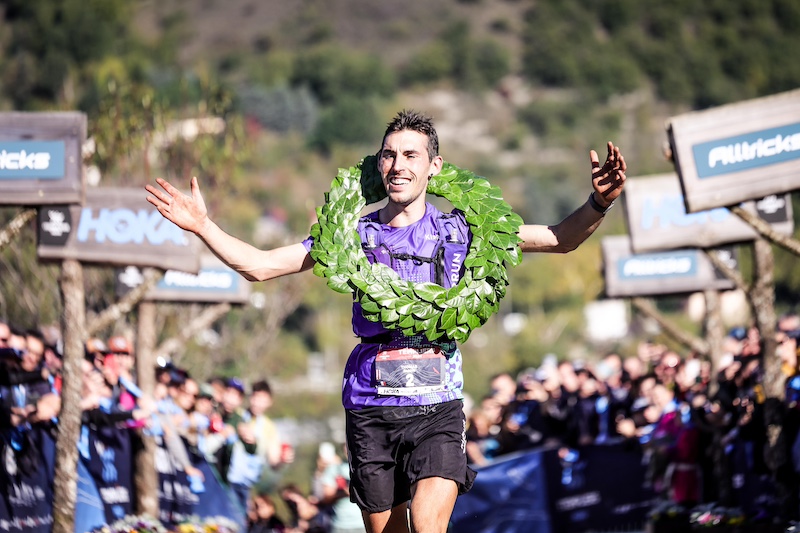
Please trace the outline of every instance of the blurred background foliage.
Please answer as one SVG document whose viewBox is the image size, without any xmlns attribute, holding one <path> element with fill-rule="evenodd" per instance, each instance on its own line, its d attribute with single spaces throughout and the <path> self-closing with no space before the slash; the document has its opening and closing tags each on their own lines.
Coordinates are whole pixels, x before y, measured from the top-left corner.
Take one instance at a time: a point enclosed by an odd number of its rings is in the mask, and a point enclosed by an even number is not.
<svg viewBox="0 0 800 533">
<path fill-rule="evenodd" d="M 800 4 L 795 0 L 709 0 L 704 2 L 641 0 L 410 0 L 400 3 L 347 0 L 5 0 L 0 6 L 0 111 L 81 110 L 87 114 L 93 149 L 86 160 L 99 186 L 140 186 L 161 175 L 183 186 L 197 174 L 212 214 L 224 229 L 260 246 L 275 246 L 304 238 L 336 168 L 350 166 L 377 147 L 385 123 L 402 107 L 413 107 L 435 115 L 445 159 L 489 177 L 528 223 L 555 223 L 584 201 L 588 188 L 588 149 L 602 149 L 609 138 L 622 145 L 633 177 L 673 170 L 663 155 L 664 120 L 671 115 L 800 87 L 800 64 L 791 52 L 800 46 Z M 349 300 L 326 289 L 323 280 L 311 277 L 254 285 L 255 304 L 234 310 L 175 357 L 201 379 L 217 374 L 267 377 L 286 385 L 275 414 L 324 417 L 337 412 L 340 369 L 354 341 L 349 332 Z M 593 345 L 585 339 L 583 305 L 603 294 L 598 236 L 569 256 L 531 256 L 512 272 L 512 287 L 499 315 L 464 345 L 468 392 L 478 398 L 486 391 L 488 374 L 536 365 L 547 352 L 563 357 L 591 357 L 604 350 L 633 350 L 634 337 L 614 345 Z M 33 229 L 29 227 L 0 255 L 0 316 L 26 327 L 58 321 L 57 268 L 36 263 Z M 778 310 L 794 307 L 800 288 L 800 277 L 791 255 L 777 250 Z M 89 312 L 98 312 L 115 300 L 110 270 L 94 266 L 86 277 Z M 172 336 L 199 306 L 160 306 L 163 339 Z M 503 329 L 503 316 L 520 312 L 528 320 L 514 336 Z M 625 232 L 621 210 L 613 211 L 599 234 Z M 311 379 L 311 360 L 322 370 L 324 386 Z M 8 222 L 19 210 L 0 208 L 0 223 Z M 136 313 L 112 331 L 132 331 Z M 293 302 L 284 317 L 279 312 L 285 301 Z"/>
</svg>

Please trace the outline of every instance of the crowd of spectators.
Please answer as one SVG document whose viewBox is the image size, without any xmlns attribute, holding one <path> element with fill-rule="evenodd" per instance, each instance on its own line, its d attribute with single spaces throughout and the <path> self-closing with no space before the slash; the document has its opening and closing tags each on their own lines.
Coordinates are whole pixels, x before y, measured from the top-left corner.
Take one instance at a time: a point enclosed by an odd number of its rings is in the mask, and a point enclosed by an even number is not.
<svg viewBox="0 0 800 533">
<path fill-rule="evenodd" d="M 513 452 L 548 447 L 570 448 L 608 443 L 624 443 L 640 447 L 648 466 L 647 482 L 660 497 L 687 506 L 714 501 L 729 507 L 745 505 L 753 512 L 779 516 L 785 520 L 798 520 L 798 471 L 800 467 L 800 439 L 796 439 L 800 422 L 800 375 L 797 358 L 800 317 L 792 312 L 779 318 L 776 340 L 786 386 L 785 400 L 770 411 L 766 407 L 760 337 L 757 328 L 731 328 L 724 340 L 723 353 L 712 376 L 711 362 L 692 353 L 683 354 L 655 342 L 641 342 L 635 354 L 609 353 L 595 361 L 560 361 L 548 355 L 539 367 L 525 370 L 515 376 L 504 372 L 491 377 L 490 392 L 468 409 L 467 454 L 472 465 L 485 466 Z M 747 502 L 737 501 L 737 493 L 745 483 L 760 486 Z M 779 440 L 769 443 L 767 426 L 782 424 Z"/>
<path fill-rule="evenodd" d="M 136 383 L 134 344 L 125 336 L 113 336 L 107 339 L 89 338 L 85 344 L 85 356 L 81 363 L 81 424 L 86 430 L 111 426 L 130 429 L 133 435 L 155 435 L 162 438 L 172 460 L 186 473 L 193 493 L 205 492 L 205 480 L 195 458 L 202 457 L 230 491 L 247 519 L 246 528 L 254 532 L 283 531 L 290 533 L 332 531 L 333 504 L 347 495 L 347 484 L 338 476 L 338 488 L 331 495 L 326 489 L 318 496 L 303 493 L 292 485 L 267 491 L 258 490 L 265 478 L 280 479 L 280 469 L 294 461 L 294 449 L 279 434 L 277 427 L 267 414 L 274 401 L 269 383 L 263 379 L 247 385 L 240 379 L 216 377 L 205 381 L 197 381 L 185 370 L 168 363 L 155 368 L 156 384 L 152 394 L 144 394 Z M 61 406 L 62 366 L 59 335 L 56 330 L 22 330 L 0 321 L 0 435 L 22 461 L 37 455 L 25 452 L 27 447 L 35 446 L 29 430 L 35 426 L 44 427 L 55 435 Z M 289 517 L 278 518 L 272 498 L 277 493 L 289 511 Z M 82 430 L 78 450 L 88 460 L 87 432 Z M 343 463 L 336 453 L 329 455 L 329 462 Z"/>
<path fill-rule="evenodd" d="M 768 479 L 779 508 L 771 510 L 790 520 L 798 519 L 800 399 L 800 375 L 797 358 L 800 316 L 792 314 L 781 317 L 776 338 L 787 392 L 778 414 L 783 430 L 777 443 L 769 441 L 766 401 L 762 380 L 761 340 L 756 328 L 733 328 L 724 339 L 724 352 L 713 375 L 710 362 L 692 353 L 684 354 L 654 342 L 642 342 L 634 355 L 610 353 L 594 361 L 564 361 L 548 355 L 539 366 L 516 374 L 501 373 L 491 377 L 489 393 L 478 401 L 465 403 L 468 418 L 466 450 L 471 464 L 484 467 L 510 453 L 548 447 L 573 447 L 622 442 L 641 447 L 648 463 L 648 482 L 660 496 L 685 505 L 714 501 L 733 505 L 744 477 Z M 161 435 L 172 456 L 186 472 L 193 491 L 203 492 L 205 479 L 190 457 L 201 456 L 213 467 L 246 512 L 248 528 L 253 533 L 285 532 L 344 533 L 364 530 L 357 507 L 349 501 L 347 452 L 329 443 L 321 444 L 308 494 L 293 485 L 264 487 L 260 482 L 294 460 L 293 448 L 284 443 L 268 413 L 273 401 L 269 383 L 262 379 L 247 386 L 238 378 L 195 380 L 187 371 L 169 364 L 155 368 L 157 384 L 151 398 L 143 394 L 136 383 L 134 346 L 125 336 L 114 336 L 108 339 L 92 338 L 86 342 L 82 371 L 82 423 L 86 426 L 114 425 Z M 61 405 L 61 359 L 58 334 L 52 329 L 22 331 L 0 321 L 0 425 L 5 441 L 17 451 L 27 446 L 26 427 L 56 424 Z M 288 514 L 280 517 L 274 498 L 279 498 Z"/>
</svg>

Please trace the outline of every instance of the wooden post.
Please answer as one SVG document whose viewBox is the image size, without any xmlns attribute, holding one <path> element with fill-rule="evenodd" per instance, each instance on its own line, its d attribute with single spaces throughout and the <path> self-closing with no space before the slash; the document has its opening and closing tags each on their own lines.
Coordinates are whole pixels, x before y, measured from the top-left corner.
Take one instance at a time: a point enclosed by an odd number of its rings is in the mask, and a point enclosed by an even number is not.
<svg viewBox="0 0 800 533">
<path fill-rule="evenodd" d="M 77 492 L 77 479 L 78 443 L 81 423 L 81 409 L 80 404 L 82 384 L 82 364 L 84 353 L 85 321 L 85 306 L 83 272 L 81 264 L 76 260 L 68 259 L 63 261 L 60 282 L 63 311 L 61 320 L 64 337 L 63 382 L 61 395 L 62 401 L 56 450 L 56 458 L 54 479 L 53 526 L 52 533 L 74 533 L 74 520 Z"/>
<path fill-rule="evenodd" d="M 764 390 L 767 397 L 781 400 L 785 397 L 784 384 L 784 377 L 781 370 L 781 363 L 776 354 L 777 343 L 775 337 L 775 332 L 777 320 L 774 307 L 775 300 L 774 281 L 774 256 L 771 243 L 760 236 L 754 242 L 754 281 L 750 294 L 757 327 L 761 336 L 761 345 L 764 376 L 763 380 Z"/>
<path fill-rule="evenodd" d="M 136 350 L 136 363 L 138 384 L 144 395 L 153 398 L 155 385 L 155 369 L 156 363 L 154 359 L 156 308 L 153 302 L 140 302 L 138 306 L 138 324 Z M 137 468 L 135 478 L 137 501 L 137 513 L 159 517 L 158 478 L 155 462 L 156 444 L 153 437 L 142 432 L 141 436 L 144 445 L 136 457 Z"/>
<path fill-rule="evenodd" d="M 719 291 L 710 289 L 703 292 L 704 294 L 706 307 L 704 331 L 708 347 L 708 355 L 711 365 L 710 375 L 709 394 L 713 395 L 717 392 L 718 382 L 717 375 L 719 371 L 723 340 L 725 332 L 722 317 Z"/>
</svg>

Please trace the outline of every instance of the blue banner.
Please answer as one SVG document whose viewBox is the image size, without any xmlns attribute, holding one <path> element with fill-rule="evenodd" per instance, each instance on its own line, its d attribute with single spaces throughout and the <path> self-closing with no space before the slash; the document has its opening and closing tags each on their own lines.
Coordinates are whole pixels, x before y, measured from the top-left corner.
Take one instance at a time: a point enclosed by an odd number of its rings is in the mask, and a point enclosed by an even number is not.
<svg viewBox="0 0 800 533">
<path fill-rule="evenodd" d="M 46 463 L 42 459 L 41 451 L 30 433 L 13 429 L 4 434 L 0 451 L 3 467 L 0 471 L 0 531 L 12 533 L 50 533 L 53 521 L 52 510 L 52 482 L 53 472 L 48 472 Z"/>
<path fill-rule="evenodd" d="M 645 484 L 645 468 L 640 450 L 617 444 L 611 444 L 572 449 L 563 448 L 533 451 L 511 455 L 478 470 L 478 475 L 472 489 L 457 500 L 452 519 L 452 530 L 461 533 L 580 533 L 590 531 L 624 531 L 642 529 L 656 496 Z"/>
<path fill-rule="evenodd" d="M 461 533 L 551 533 L 551 528 L 547 498 L 547 490 L 541 452 L 530 452 L 519 455 L 511 455 L 488 466 L 478 469 L 478 475 L 471 491 L 458 498 L 452 517 L 452 530 Z"/>
<path fill-rule="evenodd" d="M 698 178 L 703 179 L 793 160 L 800 158 L 800 124 L 791 124 L 698 144 L 692 147 Z"/>
<path fill-rule="evenodd" d="M 65 174 L 65 141 L 15 141 L 13 142 L 0 142 L 0 180 L 37 178 L 38 179 L 62 179 Z"/>
<path fill-rule="evenodd" d="M 75 518 L 75 532 L 78 533 L 94 531 L 100 528 L 107 523 L 105 509 L 99 492 L 91 475 L 83 460 L 77 460 L 77 472 Z"/>
<path fill-rule="evenodd" d="M 190 516 L 198 511 L 199 497 L 191 489 L 188 477 L 177 459 L 171 455 L 162 437 L 155 437 L 157 444 L 155 461 L 159 479 L 159 509 L 161 522 L 168 526 L 174 526 L 184 521 Z"/>
<path fill-rule="evenodd" d="M 646 482 L 646 469 L 640 449 L 626 444 L 591 445 L 575 449 L 554 449 L 543 452 L 543 462 L 546 472 L 547 491 L 553 532 L 580 533 L 588 531 L 627 531 L 643 529 L 648 514 L 657 496 Z"/>
<path fill-rule="evenodd" d="M 130 430 L 124 428 L 110 427 L 101 427 L 89 433 L 89 459 L 81 457 L 97 489 L 104 507 L 107 522 L 111 523 L 129 514 L 133 514 L 135 508 L 133 471 L 133 455 L 131 451 L 131 441 Z"/>
<path fill-rule="evenodd" d="M 221 480 L 215 468 L 202 458 L 193 464 L 204 474 L 204 492 L 197 494 L 198 500 L 193 513 L 202 518 L 221 516 L 228 518 L 243 527 L 240 531 L 245 531 L 246 525 L 245 511 L 241 508 L 234 494 Z"/>
</svg>

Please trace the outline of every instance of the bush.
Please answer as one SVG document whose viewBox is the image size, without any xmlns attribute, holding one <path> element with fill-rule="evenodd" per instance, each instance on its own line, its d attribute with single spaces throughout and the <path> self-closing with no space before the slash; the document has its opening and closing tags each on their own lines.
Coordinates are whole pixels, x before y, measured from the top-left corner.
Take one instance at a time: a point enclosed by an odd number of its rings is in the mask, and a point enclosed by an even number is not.
<svg viewBox="0 0 800 533">
<path fill-rule="evenodd" d="M 382 132 L 382 123 L 373 105 L 369 102 L 352 96 L 342 98 L 334 105 L 323 112 L 317 125 L 310 138 L 309 144 L 314 148 L 329 154 L 335 144 L 350 144 L 375 143 L 380 139 Z"/>
<path fill-rule="evenodd" d="M 331 45 L 324 45 L 300 54 L 295 60 L 291 80 L 293 86 L 307 86 L 322 105 L 327 105 L 349 96 L 363 98 L 374 96 L 387 97 L 393 95 L 395 83 L 394 74 L 375 56 L 356 53 Z"/>
</svg>

